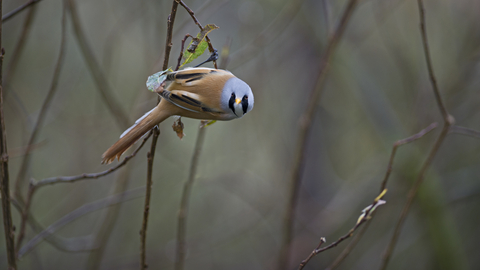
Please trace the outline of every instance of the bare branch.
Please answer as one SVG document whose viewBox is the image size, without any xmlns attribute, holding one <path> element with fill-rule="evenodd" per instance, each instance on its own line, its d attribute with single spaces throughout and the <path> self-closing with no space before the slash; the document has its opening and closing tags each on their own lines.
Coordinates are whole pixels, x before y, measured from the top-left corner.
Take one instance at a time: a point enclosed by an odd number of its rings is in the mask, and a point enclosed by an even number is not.
<svg viewBox="0 0 480 270">
<path fill-rule="evenodd" d="M 149 212 L 152 181 L 153 164 L 156 146 L 156 145 L 160 132 L 157 128 L 153 128 L 153 136 L 150 150 L 147 155 L 148 161 L 147 169 L 146 192 L 144 207 L 144 213 L 142 221 L 142 226 L 140 232 L 141 241 L 140 254 L 140 269 L 143 270 L 149 266 L 146 263 L 146 239 L 148 220 Z M 165 56 L 162 70 L 166 70 L 168 66 L 169 59 L 172 46 L 173 27 L 175 20 L 176 14 L 178 6 L 178 2 L 174 0 L 172 4 L 172 9 L 167 21 L 167 34 L 165 50 Z"/>
<path fill-rule="evenodd" d="M 388 245 L 384 255 L 380 269 L 386 269 L 387 266 L 396 244 L 405 220 L 408 214 L 411 205 L 417 193 L 421 183 L 423 182 L 424 176 L 427 170 L 432 162 L 445 138 L 449 130 L 447 125 L 445 125 L 442 130 L 427 158 L 427 159 L 422 166 L 416 180 L 415 181 L 407 196 L 407 200 L 401 213 L 398 221 L 395 227 L 393 235 Z"/>
<path fill-rule="evenodd" d="M 33 238 L 25 245 L 20 249 L 18 254 L 19 258 L 24 255 L 31 250 L 44 239 L 50 235 L 54 233 L 66 225 L 80 217 L 92 212 L 120 203 L 133 199 L 138 198 L 143 194 L 145 187 L 140 187 L 125 192 L 120 194 L 116 194 L 106 198 L 90 203 L 84 205 L 69 213 L 58 220 L 49 226 L 43 231 L 38 234 Z"/>
<path fill-rule="evenodd" d="M 183 270 L 186 252 L 186 229 L 188 210 L 189 206 L 189 202 L 191 191 L 195 178 L 200 156 L 204 142 L 206 129 L 205 127 L 202 127 L 203 123 L 200 123 L 194 150 L 192 157 L 188 179 L 184 184 L 181 199 L 180 208 L 178 214 L 177 237 L 177 241 L 175 267 L 176 270 Z"/>
<path fill-rule="evenodd" d="M 439 109 L 445 122 L 448 122 L 451 126 L 453 123 L 453 119 L 448 113 L 442 100 L 435 75 L 434 74 L 433 67 L 431 59 L 426 30 L 425 15 L 425 10 L 423 4 L 423 0 L 417 0 L 419 10 L 420 20 L 420 27 L 425 58 L 427 66 L 429 76 L 432 86 L 437 103 Z"/>
<path fill-rule="evenodd" d="M 195 16 L 194 13 L 183 1 L 179 0 L 174 0 L 183 7 L 185 8 L 185 9 L 190 15 L 195 23 L 200 29 L 202 32 L 204 29 L 202 25 L 201 25 Z M 215 50 L 208 36 L 209 35 L 205 36 L 205 40 L 207 41 L 209 48 L 209 50 L 212 54 Z M 213 60 L 214 64 L 214 67 L 217 68 L 217 64 L 216 60 Z"/>
<path fill-rule="evenodd" d="M 300 270 L 304 268 L 309 261 L 318 253 L 314 252 L 320 248 L 322 244 L 326 242 L 326 240 L 323 236 L 322 238 L 321 236 L 319 244 L 317 246 L 306 259 L 301 262 L 298 269 Z"/>
<path fill-rule="evenodd" d="M 35 12 L 36 14 L 37 7 L 35 6 L 28 10 L 24 20 L 21 33 L 17 43 L 12 53 L 10 58 L 10 62 L 7 68 L 8 77 L 12 79 L 17 70 L 18 65 L 20 62 L 20 57 L 24 49 L 30 32 L 32 28 Z M 24 204 L 22 193 L 22 189 L 24 177 L 21 178 L 17 177 L 14 186 L 14 194 L 16 199 Z M 3 85 L 8 91 L 9 81 L 5 80 Z M 9 93 L 15 97 L 16 95 L 15 91 L 10 91 L 6 93 L 5 92 L 5 96 Z M 20 100 L 16 98 L 13 100 L 16 100 L 19 107 L 23 108 L 23 105 L 17 100 Z"/>
<path fill-rule="evenodd" d="M 433 160 L 450 129 L 450 126 L 454 124 L 454 119 L 447 111 L 441 98 L 434 73 L 430 57 L 425 22 L 425 12 L 422 0 L 417 0 L 419 11 L 420 23 L 420 27 L 426 63 L 430 79 L 436 100 L 444 121 L 441 133 L 435 142 L 426 160 L 422 166 L 418 175 L 412 187 L 409 191 L 406 202 L 395 227 L 393 235 L 387 247 L 383 257 L 380 269 L 386 269 L 399 237 L 402 228 L 411 206 L 420 186 L 423 181 L 426 172 Z"/>
<path fill-rule="evenodd" d="M 353 239 L 341 253 L 332 263 L 326 270 L 332 270 L 337 268 L 345 259 L 350 253 L 359 241 L 366 231 L 371 223 L 366 223 L 362 228 L 355 236 Z M 372 216 L 376 213 L 372 213 L 371 216 L 374 217 Z"/>
<path fill-rule="evenodd" d="M 298 270 L 303 269 L 308 262 L 315 256 L 322 252 L 335 247 L 342 242 L 347 239 L 351 237 L 356 230 L 364 223 L 372 218 L 373 211 L 375 211 L 376 207 L 386 202 L 381 200 L 384 195 L 385 195 L 387 191 L 386 189 L 381 191 L 379 195 L 375 198 L 372 204 L 362 211 L 362 214 L 353 228 L 349 230 L 349 232 L 343 236 L 338 239 L 338 240 L 323 248 L 319 247 L 325 242 L 325 237 L 322 237 L 319 245 L 312 252 L 307 258 L 300 263 Z"/>
<path fill-rule="evenodd" d="M 188 38 L 192 38 L 193 40 L 193 36 L 189 35 L 191 34 L 186 34 L 184 38 L 181 43 L 180 55 L 179 56 L 176 68 L 175 69 L 176 72 L 179 68 L 181 64 L 182 56 L 183 58 L 184 47 L 185 43 Z"/>
<path fill-rule="evenodd" d="M 96 179 L 107 175 L 117 170 L 126 164 L 129 160 L 133 158 L 143 146 L 152 134 L 151 131 L 143 140 L 139 146 L 131 155 L 127 156 L 119 163 L 115 166 L 105 171 L 97 173 L 83 174 L 78 175 L 74 176 L 58 177 L 46 178 L 34 183 L 35 189 L 46 185 L 50 185 L 62 182 L 63 183 L 72 183 L 84 179 Z"/>
<path fill-rule="evenodd" d="M 401 140 L 396 141 L 393 145 L 393 146 L 389 162 L 387 166 L 387 171 L 383 180 L 382 183 L 380 190 L 384 190 L 386 187 L 388 179 L 391 173 L 394 159 L 396 152 L 398 147 L 412 142 L 419 139 L 437 127 L 437 123 L 433 123 L 429 125 L 429 126 L 422 130 L 420 132 L 409 137 Z"/>
<path fill-rule="evenodd" d="M 2 16 L 2 23 L 6 22 L 7 21 L 22 11 L 28 7 L 33 5 L 41 1 L 42 0 L 31 0 L 25 3 L 26 4 L 21 5 L 8 13 Z"/>
<path fill-rule="evenodd" d="M 281 251 L 278 260 L 278 268 L 283 269 L 287 268 L 289 264 L 290 244 L 291 244 L 296 203 L 297 203 L 298 191 L 301 181 L 304 164 L 304 154 L 307 144 L 307 137 L 311 128 L 311 124 L 315 110 L 321 94 L 329 61 L 333 54 L 357 3 L 357 0 L 350 0 L 347 4 L 339 23 L 329 42 L 325 51 L 320 61 L 319 72 L 317 76 L 317 80 L 316 87 L 310 96 L 307 107 L 300 118 L 300 124 L 298 137 L 293 161 L 293 165 L 288 192 L 290 192 L 283 223 L 283 238 L 281 246 Z"/>
<path fill-rule="evenodd" d="M 8 156 L 6 136 L 6 130 L 4 118 L 3 101 L 3 61 L 5 52 L 2 46 L 2 22 L 0 22 L 0 155 L 0 167 L 1 171 L 0 186 L 0 194 L 2 203 L 3 223 L 4 228 L 6 249 L 8 265 L 8 270 L 13 270 L 17 269 L 16 264 L 15 253 L 14 230 L 11 211 L 9 184 Z M 3 2 L 0 0 L 0 14 L 2 14 L 2 10 Z"/>
</svg>

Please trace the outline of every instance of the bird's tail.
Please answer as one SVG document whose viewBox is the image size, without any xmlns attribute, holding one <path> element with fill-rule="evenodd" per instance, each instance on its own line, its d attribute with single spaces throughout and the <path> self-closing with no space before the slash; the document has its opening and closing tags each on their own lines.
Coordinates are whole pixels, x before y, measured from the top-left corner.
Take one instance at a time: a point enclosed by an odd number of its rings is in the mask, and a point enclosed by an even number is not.
<svg viewBox="0 0 480 270">
<path fill-rule="evenodd" d="M 119 140 L 103 153 L 102 158 L 102 164 L 108 164 L 112 162 L 115 158 L 119 159 L 122 154 L 127 150 L 138 140 L 154 127 L 163 121 L 170 116 L 167 112 L 167 110 L 162 110 L 159 105 L 155 107 L 155 108 L 148 112 L 136 121 L 134 125 L 129 128 L 121 135 Z"/>
</svg>

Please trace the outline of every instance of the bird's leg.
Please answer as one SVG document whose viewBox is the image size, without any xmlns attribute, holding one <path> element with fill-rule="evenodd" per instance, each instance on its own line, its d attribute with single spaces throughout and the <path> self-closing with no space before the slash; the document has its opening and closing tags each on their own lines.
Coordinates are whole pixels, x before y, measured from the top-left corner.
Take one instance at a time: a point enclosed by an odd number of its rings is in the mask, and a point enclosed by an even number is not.
<svg viewBox="0 0 480 270">
<path fill-rule="evenodd" d="M 196 67 L 198 67 L 204 64 L 212 61 L 216 61 L 219 57 L 217 48 L 216 50 L 215 48 L 214 50 L 211 54 L 209 58 L 203 62 L 195 66 Z"/>
</svg>

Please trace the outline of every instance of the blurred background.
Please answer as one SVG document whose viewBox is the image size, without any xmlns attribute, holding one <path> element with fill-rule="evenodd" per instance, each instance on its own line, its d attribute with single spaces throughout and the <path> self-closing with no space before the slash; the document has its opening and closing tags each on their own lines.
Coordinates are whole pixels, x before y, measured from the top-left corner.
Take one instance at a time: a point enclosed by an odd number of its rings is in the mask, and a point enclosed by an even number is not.
<svg viewBox="0 0 480 270">
<path fill-rule="evenodd" d="M 227 44 L 231 44 L 226 68 L 250 85 L 255 95 L 255 108 L 242 119 L 208 126 L 190 203 L 187 228 L 187 253 L 185 269 L 275 269 L 282 238 L 282 222 L 289 192 L 289 183 L 301 115 L 316 84 L 320 58 L 347 1 L 223 0 L 185 0 L 203 25 L 213 23 L 220 27 L 208 36 L 219 51 Z M 60 49 L 63 3 L 59 0 L 44 0 L 4 23 L 2 43 L 6 51 L 3 72 L 5 98 L 4 102 L 12 194 L 20 171 L 24 172 L 21 188 L 24 197 L 27 192 L 27 180 L 99 172 L 118 164 L 100 165 L 101 155 L 134 120 L 155 106 L 158 97 L 146 89 L 145 83 L 148 76 L 162 69 L 166 36 L 166 22 L 173 1 L 105 0 L 74 1 L 84 39 L 78 39 L 70 14 L 66 14 L 65 57 L 56 90 L 29 156 L 29 168 L 21 169 L 26 147 L 51 84 Z M 321 236 L 331 243 L 352 228 L 361 212 L 378 194 L 394 142 L 415 134 L 434 122 L 443 123 L 428 77 L 421 40 L 417 2 L 412 0 L 366 0 L 360 2 L 332 59 L 307 142 L 306 161 L 299 193 L 289 269 L 294 269 L 317 245 Z M 151 145 L 149 141 L 123 169 L 102 178 L 41 187 L 33 197 L 31 214 L 44 229 L 77 209 L 127 191 L 121 202 L 82 215 L 55 230 L 55 245 L 43 240 L 19 260 L 19 269 L 138 269 L 147 162 L 146 155 Z M 480 139 L 450 133 L 435 158 L 406 222 L 388 269 L 475 269 L 480 263 L 480 165 Z M 428 37 L 435 72 L 446 107 L 458 125 L 480 130 L 480 35 L 479 0 L 425 0 Z M 152 194 L 147 237 L 147 261 L 150 269 L 174 269 L 177 217 L 183 185 L 187 179 L 199 125 L 199 120 L 184 119 L 186 136 L 180 141 L 171 128 L 173 118 L 162 123 L 154 164 Z M 362 240 L 338 269 L 377 269 L 406 199 L 406 195 L 439 133 L 438 128 L 419 140 L 399 148 L 388 185 L 387 204 L 379 208 Z M 104 79 L 111 94 L 108 100 L 118 104 L 127 121 L 122 125 L 108 109 L 78 41 L 86 43 L 100 69 L 92 72 Z M 174 27 L 173 46 L 169 65 L 175 67 L 180 50 L 180 40 L 188 33 L 195 35 L 199 30 L 184 9 L 179 7 Z M 325 269 L 348 244 L 345 242 L 311 260 L 305 269 Z M 3 6 L 4 14 L 27 1 L 5 0 Z M 6 269 L 4 234 L 0 238 L 0 268 Z M 23 246 L 38 234 L 28 225 Z M 21 214 L 13 209 L 13 218 L 18 232 Z M 208 58 L 206 54 L 193 62 L 192 66 Z"/>
</svg>

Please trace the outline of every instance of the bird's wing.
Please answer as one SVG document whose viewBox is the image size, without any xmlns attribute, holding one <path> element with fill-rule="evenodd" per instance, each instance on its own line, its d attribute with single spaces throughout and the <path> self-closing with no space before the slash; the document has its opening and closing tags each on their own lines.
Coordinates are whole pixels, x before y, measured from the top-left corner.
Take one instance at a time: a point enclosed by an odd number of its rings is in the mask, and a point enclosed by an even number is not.
<svg viewBox="0 0 480 270">
<path fill-rule="evenodd" d="M 199 95 L 190 92 L 179 90 L 173 90 L 171 91 L 165 90 L 161 93 L 161 96 L 169 101 L 175 105 L 186 110 L 199 113 L 203 112 L 210 113 L 221 113 L 221 111 L 217 109 L 212 108 L 208 106 L 204 103 L 200 101 Z"/>
<path fill-rule="evenodd" d="M 186 86 L 192 86 L 198 81 L 204 77 L 210 75 L 214 74 L 218 72 L 225 72 L 227 71 L 213 69 L 209 68 L 189 68 L 182 70 L 171 73 L 167 76 L 167 81 L 173 81 L 178 84 Z"/>
</svg>

